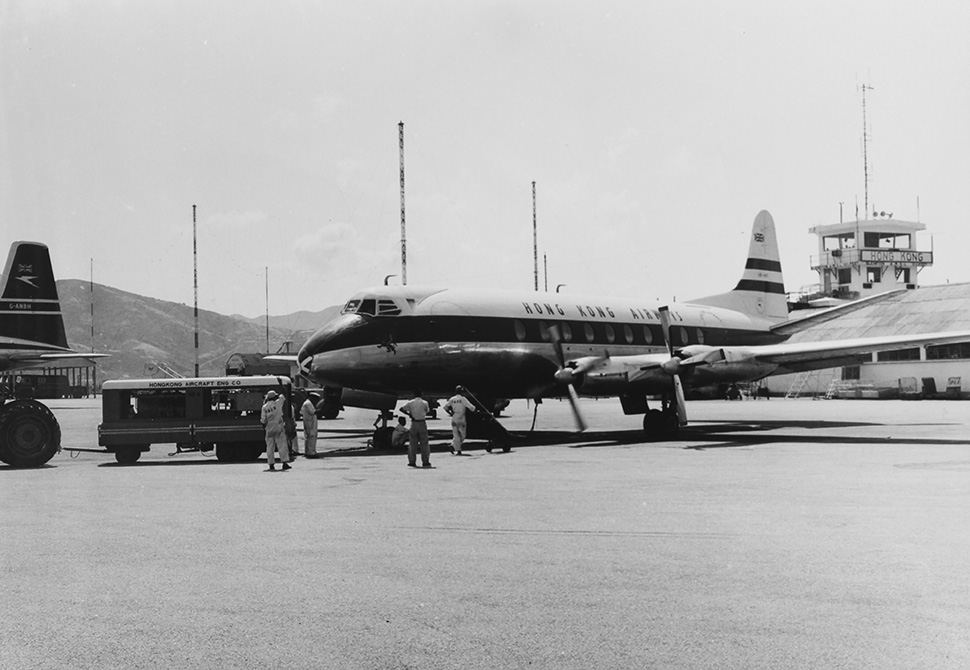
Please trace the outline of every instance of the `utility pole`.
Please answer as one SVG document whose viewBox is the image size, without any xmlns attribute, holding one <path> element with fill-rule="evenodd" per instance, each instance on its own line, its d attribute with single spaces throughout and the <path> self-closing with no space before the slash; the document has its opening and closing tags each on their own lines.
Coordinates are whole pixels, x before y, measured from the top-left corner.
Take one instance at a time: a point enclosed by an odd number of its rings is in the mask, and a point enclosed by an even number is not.
<svg viewBox="0 0 970 670">
<path fill-rule="evenodd" d="M 534 253 L 534 275 L 535 291 L 538 292 L 538 266 L 537 243 L 537 228 L 536 205 L 536 182 L 532 181 L 532 188 L 533 214 L 533 231 Z"/>
<path fill-rule="evenodd" d="M 400 164 L 400 209 L 401 231 L 401 257 L 402 271 L 401 276 L 403 285 L 407 285 L 407 264 L 406 241 L 405 199 L 405 177 L 404 154 L 404 126 L 403 122 L 399 122 L 399 142 Z"/>
<path fill-rule="evenodd" d="M 198 300 L 197 252 L 196 212 L 196 206 L 194 203 L 192 207 L 193 213 L 193 273 L 194 295 L 194 345 L 195 353 L 194 376 L 198 378 L 200 373 L 199 356 L 199 323 Z"/>
</svg>

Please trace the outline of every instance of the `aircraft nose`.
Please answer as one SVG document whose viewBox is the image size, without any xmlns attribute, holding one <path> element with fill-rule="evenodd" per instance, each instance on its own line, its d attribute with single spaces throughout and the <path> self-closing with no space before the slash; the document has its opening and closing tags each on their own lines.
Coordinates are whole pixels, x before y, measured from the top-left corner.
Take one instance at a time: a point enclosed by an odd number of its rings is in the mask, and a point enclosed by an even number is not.
<svg viewBox="0 0 970 670">
<path fill-rule="evenodd" d="M 311 336 L 301 349 L 298 355 L 298 364 L 302 373 L 309 377 L 318 377 L 324 372 L 323 368 L 330 368 L 342 351 L 362 345 L 361 332 L 366 324 L 363 318 L 355 314 L 344 314 L 338 316 Z"/>
</svg>

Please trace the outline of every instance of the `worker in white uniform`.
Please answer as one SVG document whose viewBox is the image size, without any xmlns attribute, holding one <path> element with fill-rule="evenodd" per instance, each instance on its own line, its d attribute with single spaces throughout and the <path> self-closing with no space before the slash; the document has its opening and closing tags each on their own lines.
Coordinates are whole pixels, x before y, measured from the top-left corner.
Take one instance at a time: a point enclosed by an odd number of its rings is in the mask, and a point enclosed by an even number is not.
<svg viewBox="0 0 970 670">
<path fill-rule="evenodd" d="M 283 405 L 284 401 L 275 390 L 271 390 L 266 393 L 264 404 L 261 409 L 261 422 L 265 430 L 266 453 L 268 464 L 268 471 L 275 471 L 274 451 L 278 451 L 282 465 L 282 471 L 290 470 L 287 441 L 284 429 L 284 412 Z"/>
<path fill-rule="evenodd" d="M 304 457 L 312 459 L 318 457 L 316 450 L 316 445 L 318 428 L 315 402 L 318 400 L 317 394 L 309 393 L 301 407 L 301 412 L 303 424 L 304 440 Z"/>
<path fill-rule="evenodd" d="M 455 395 L 447 400 L 444 407 L 446 413 L 451 416 L 451 423 L 453 435 L 452 448 L 453 455 L 462 455 L 462 448 L 467 432 L 466 410 L 474 412 L 475 408 L 471 402 L 464 396 L 464 391 L 463 386 L 457 386 Z"/>
<path fill-rule="evenodd" d="M 420 447 L 423 468 L 431 468 L 430 459 L 430 451 L 426 421 L 427 417 L 430 412 L 430 407 L 427 401 L 422 398 L 420 391 L 416 391 L 416 396 L 403 405 L 400 411 L 411 418 L 411 422 L 409 434 L 408 461 L 408 467 L 416 467 L 417 451 Z"/>
</svg>

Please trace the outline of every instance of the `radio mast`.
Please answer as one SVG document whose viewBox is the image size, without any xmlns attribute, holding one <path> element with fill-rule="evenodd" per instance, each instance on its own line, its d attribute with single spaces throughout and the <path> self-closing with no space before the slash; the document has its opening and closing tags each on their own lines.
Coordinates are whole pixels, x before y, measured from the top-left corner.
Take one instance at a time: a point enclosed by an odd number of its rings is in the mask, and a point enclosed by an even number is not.
<svg viewBox="0 0 970 670">
<path fill-rule="evenodd" d="M 192 208 L 193 212 L 193 272 L 194 294 L 194 342 L 195 356 L 194 367 L 195 377 L 199 377 L 199 322 L 198 299 L 197 255 L 196 213 L 196 205 L 193 204 Z"/>
<path fill-rule="evenodd" d="M 538 292 L 539 284 L 538 279 L 539 275 L 538 266 L 537 241 L 537 229 L 536 206 L 536 182 L 532 181 L 532 188 L 533 214 L 533 231 L 534 253 L 534 277 L 535 291 Z"/>
<path fill-rule="evenodd" d="M 869 208 L 868 201 L 868 165 L 867 156 L 868 134 L 866 116 L 866 90 L 875 90 L 871 86 L 864 84 L 861 86 L 862 94 L 863 130 L 863 146 L 864 168 L 864 196 L 865 218 L 868 219 Z"/>
<path fill-rule="evenodd" d="M 400 164 L 400 197 L 401 243 L 402 285 L 407 285 L 407 265 L 406 242 L 405 200 L 405 179 L 404 156 L 404 126 L 403 122 L 399 122 L 399 142 Z"/>
</svg>

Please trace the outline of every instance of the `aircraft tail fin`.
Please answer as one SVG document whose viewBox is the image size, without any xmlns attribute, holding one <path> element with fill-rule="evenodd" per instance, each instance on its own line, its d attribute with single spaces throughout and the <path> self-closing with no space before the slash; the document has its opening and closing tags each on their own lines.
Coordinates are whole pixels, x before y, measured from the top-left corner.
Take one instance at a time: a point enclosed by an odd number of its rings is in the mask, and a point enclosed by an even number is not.
<svg viewBox="0 0 970 670">
<path fill-rule="evenodd" d="M 66 334 L 48 247 L 40 243 L 20 241 L 12 243 L 2 278 L 2 292 L 0 296 L 0 337 L 53 348 L 68 348 Z"/>
<path fill-rule="evenodd" d="M 735 288 L 729 292 L 688 301 L 692 303 L 719 307 L 739 311 L 756 318 L 760 318 L 775 322 L 786 320 L 789 313 L 782 272 L 774 222 L 769 212 L 762 210 L 756 217 L 753 224 L 748 256 L 742 276 Z"/>
</svg>

